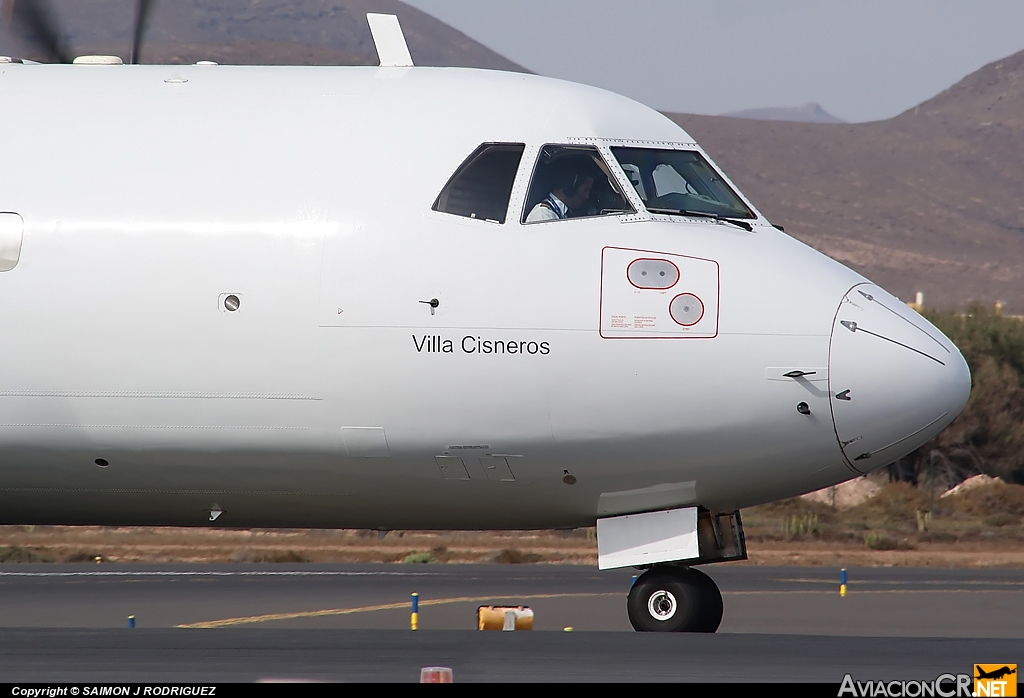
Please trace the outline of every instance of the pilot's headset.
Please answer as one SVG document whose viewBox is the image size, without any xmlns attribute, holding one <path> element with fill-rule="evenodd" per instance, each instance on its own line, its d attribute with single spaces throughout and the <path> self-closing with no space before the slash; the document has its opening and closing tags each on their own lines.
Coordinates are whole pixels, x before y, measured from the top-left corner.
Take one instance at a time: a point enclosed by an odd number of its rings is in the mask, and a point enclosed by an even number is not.
<svg viewBox="0 0 1024 698">
<path fill-rule="evenodd" d="M 572 167 L 567 170 L 560 179 L 561 188 L 564 193 L 571 196 L 576 194 L 581 182 L 584 178 L 578 168 Z"/>
<path fill-rule="evenodd" d="M 575 195 L 579 187 L 588 179 L 598 180 L 594 172 L 596 167 L 591 159 L 587 156 L 568 156 L 552 163 L 556 169 L 555 184 L 553 188 L 560 189 L 569 196 Z"/>
</svg>

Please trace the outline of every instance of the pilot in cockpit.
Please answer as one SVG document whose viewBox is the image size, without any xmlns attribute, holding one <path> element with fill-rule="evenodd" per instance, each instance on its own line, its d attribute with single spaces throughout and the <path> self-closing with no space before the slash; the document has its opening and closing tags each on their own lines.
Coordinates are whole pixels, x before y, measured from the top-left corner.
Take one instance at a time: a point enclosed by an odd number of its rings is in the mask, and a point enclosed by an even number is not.
<svg viewBox="0 0 1024 698">
<path fill-rule="evenodd" d="M 552 188 L 549 194 L 534 206 L 525 219 L 526 223 L 564 219 L 585 208 L 589 201 L 591 193 L 598 175 L 602 174 L 590 156 L 574 154 L 562 157 L 551 164 Z"/>
</svg>

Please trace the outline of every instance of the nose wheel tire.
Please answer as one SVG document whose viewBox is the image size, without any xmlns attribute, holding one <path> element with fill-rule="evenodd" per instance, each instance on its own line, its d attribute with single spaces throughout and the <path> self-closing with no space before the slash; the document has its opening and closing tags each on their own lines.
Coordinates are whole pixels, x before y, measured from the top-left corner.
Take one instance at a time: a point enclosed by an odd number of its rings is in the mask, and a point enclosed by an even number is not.
<svg viewBox="0 0 1024 698">
<path fill-rule="evenodd" d="M 661 566 L 650 569 L 638 578 L 630 591 L 627 601 L 627 609 L 630 621 L 635 630 L 647 632 L 715 632 L 720 624 L 723 613 L 722 597 L 714 581 L 704 573 L 691 568 L 668 566 Z"/>
</svg>

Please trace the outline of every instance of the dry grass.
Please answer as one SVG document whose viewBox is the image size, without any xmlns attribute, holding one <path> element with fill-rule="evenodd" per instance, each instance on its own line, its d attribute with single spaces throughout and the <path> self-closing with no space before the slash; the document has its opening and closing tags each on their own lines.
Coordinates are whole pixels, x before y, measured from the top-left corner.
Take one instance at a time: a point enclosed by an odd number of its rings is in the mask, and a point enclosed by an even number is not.
<svg viewBox="0 0 1024 698">
<path fill-rule="evenodd" d="M 551 563 L 596 565 L 597 555 L 595 529 L 578 529 L 566 538 L 558 531 L 504 532 L 391 532 L 382 540 L 371 530 L 233 530 L 223 529 L 0 526 L 0 563 L 29 562 L 103 562 L 186 563 L 368 563 L 372 562 L 441 563 Z M 795 498 L 743 511 L 751 564 L 780 564 L 861 566 L 1024 567 L 1024 486 L 997 484 L 936 500 L 931 516 L 926 516 L 930 501 L 927 491 L 896 483 L 883 486 L 876 496 L 859 505 L 839 511 L 824 503 Z"/>
<path fill-rule="evenodd" d="M 824 503 L 797 498 L 752 508 L 743 512 L 751 560 L 760 564 L 778 564 L 982 567 L 997 566 L 1024 566 L 1024 485 L 993 484 L 932 501 L 927 490 L 902 483 L 891 483 L 883 486 L 875 496 L 856 506 L 841 510 Z M 813 526 L 796 524 L 813 520 Z"/>
<path fill-rule="evenodd" d="M 458 563 L 491 562 L 518 563 L 547 562 L 596 564 L 596 541 L 592 529 L 580 529 L 565 539 L 558 531 L 514 532 L 391 532 L 381 541 L 373 530 L 244 530 L 147 527 L 120 527 L 0 526 L 0 562 L 89 561 L 99 556 L 103 562 L 173 563 L 178 562 L 349 562 L 454 562 Z"/>
</svg>

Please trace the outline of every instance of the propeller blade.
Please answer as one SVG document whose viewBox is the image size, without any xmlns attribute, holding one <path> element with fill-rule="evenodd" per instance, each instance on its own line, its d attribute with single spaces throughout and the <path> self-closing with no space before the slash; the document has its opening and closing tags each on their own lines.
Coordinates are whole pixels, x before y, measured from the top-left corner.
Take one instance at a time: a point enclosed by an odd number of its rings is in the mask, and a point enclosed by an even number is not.
<svg viewBox="0 0 1024 698">
<path fill-rule="evenodd" d="M 133 38 L 129 60 L 130 64 L 135 64 L 139 63 L 140 49 L 143 35 L 148 22 L 148 17 L 153 5 L 152 0 L 137 0 L 133 31 Z"/>
<path fill-rule="evenodd" d="M 12 32 L 46 49 L 49 58 L 58 63 L 69 63 L 73 60 L 70 52 L 61 39 L 56 29 L 56 24 L 51 13 L 41 0 L 4 0 L 1 15 L 6 25 L 11 28 Z"/>
</svg>

